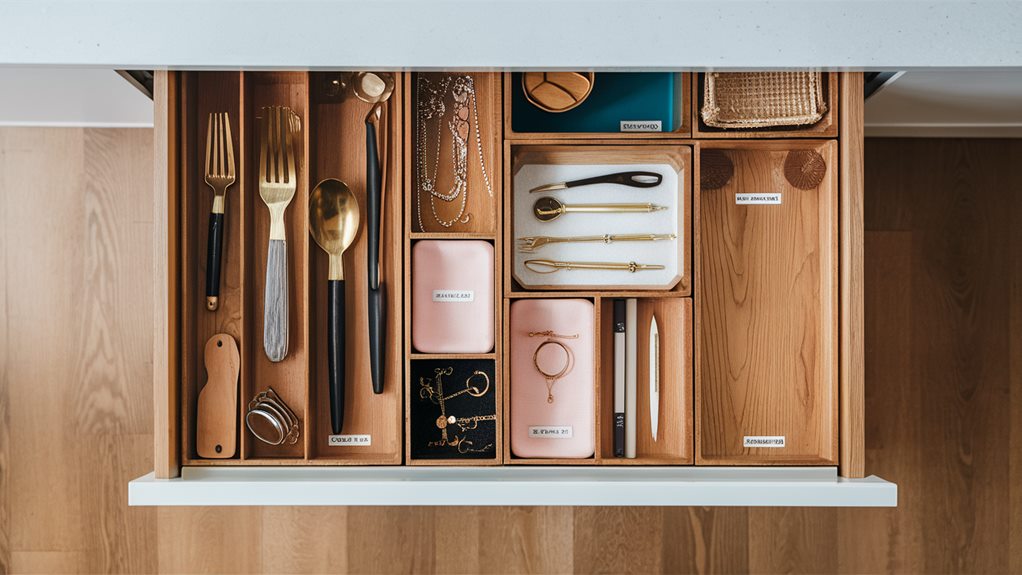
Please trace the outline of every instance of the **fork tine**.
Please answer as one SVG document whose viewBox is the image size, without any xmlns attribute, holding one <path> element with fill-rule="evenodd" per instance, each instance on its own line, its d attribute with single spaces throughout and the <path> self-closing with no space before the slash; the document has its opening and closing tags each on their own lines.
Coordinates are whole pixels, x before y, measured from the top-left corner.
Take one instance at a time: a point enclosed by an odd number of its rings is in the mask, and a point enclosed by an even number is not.
<svg viewBox="0 0 1022 575">
<path fill-rule="evenodd" d="M 236 176 L 233 149 L 233 140 L 229 116 L 229 112 L 224 114 L 226 138 L 226 159 L 227 177 L 233 180 Z"/>
<path fill-rule="evenodd" d="M 214 120 L 214 116 L 211 112 L 208 117 L 206 148 L 206 159 L 205 164 L 206 174 L 212 174 L 212 149 L 211 147 L 212 143 Z"/>
<path fill-rule="evenodd" d="M 293 140 L 293 135 L 296 131 L 291 128 L 293 124 L 290 111 L 289 109 L 289 121 L 285 134 L 285 153 L 287 164 L 287 183 L 294 184 L 296 179 L 295 150 Z"/>
<path fill-rule="evenodd" d="M 274 106 L 270 108 L 271 126 L 270 146 L 271 160 L 271 166 L 269 178 L 272 183 L 280 183 L 280 163 L 279 154 L 281 153 L 280 136 L 280 110 L 278 106 Z"/>
<path fill-rule="evenodd" d="M 218 177 L 223 177 L 223 145 L 222 122 L 222 115 L 216 112 L 214 126 L 215 126 L 214 149 L 213 155 L 214 157 L 213 173 Z"/>
</svg>

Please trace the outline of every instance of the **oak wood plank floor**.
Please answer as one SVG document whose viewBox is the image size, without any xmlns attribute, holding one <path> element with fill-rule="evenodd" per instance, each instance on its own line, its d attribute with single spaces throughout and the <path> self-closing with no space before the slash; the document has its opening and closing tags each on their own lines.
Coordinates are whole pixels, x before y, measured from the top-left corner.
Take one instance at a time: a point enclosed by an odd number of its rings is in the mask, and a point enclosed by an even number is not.
<svg viewBox="0 0 1022 575">
<path fill-rule="evenodd" d="M 300 508 L 131 509 L 126 506 L 126 481 L 151 469 L 151 280 L 144 272 L 151 260 L 151 135 L 150 131 L 0 128 L 0 475 L 0 573 L 110 572 L 223 573 L 574 573 L 607 572 L 731 573 L 1022 572 L 1022 230 L 1022 140 L 869 140 L 866 147 L 867 471 L 900 483 L 900 507 L 894 510 L 691 508 Z"/>
</svg>

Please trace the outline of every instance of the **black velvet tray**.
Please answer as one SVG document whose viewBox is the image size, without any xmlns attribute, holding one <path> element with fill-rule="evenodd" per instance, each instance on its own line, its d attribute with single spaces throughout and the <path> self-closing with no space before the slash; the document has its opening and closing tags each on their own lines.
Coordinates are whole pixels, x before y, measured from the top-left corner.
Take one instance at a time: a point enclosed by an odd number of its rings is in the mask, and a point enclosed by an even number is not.
<svg viewBox="0 0 1022 575">
<path fill-rule="evenodd" d="M 496 459 L 496 397 L 494 360 L 416 360 L 411 363 L 411 395 L 409 399 L 411 416 L 410 441 L 412 459 Z M 444 399 L 442 408 L 438 399 L 438 391 L 442 388 Z M 485 417 L 490 419 L 473 421 L 467 419 Z"/>
</svg>

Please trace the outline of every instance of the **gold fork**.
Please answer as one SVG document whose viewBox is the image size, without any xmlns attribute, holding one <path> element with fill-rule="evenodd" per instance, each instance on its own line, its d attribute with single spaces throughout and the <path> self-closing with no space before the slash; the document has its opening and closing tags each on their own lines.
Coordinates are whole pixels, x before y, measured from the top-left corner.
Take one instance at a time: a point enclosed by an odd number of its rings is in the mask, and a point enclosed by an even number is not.
<svg viewBox="0 0 1022 575">
<path fill-rule="evenodd" d="M 224 237 L 225 198 L 227 190 L 236 180 L 233 144 L 229 114 L 225 112 L 209 113 L 207 131 L 205 173 L 205 182 L 213 189 L 214 195 L 209 223 L 207 247 L 206 290 L 207 310 L 214 311 L 218 308 L 221 260 Z"/>
<path fill-rule="evenodd" d="M 260 197 L 267 206 L 270 216 L 270 226 L 268 243 L 264 308 L 264 350 L 270 361 L 279 362 L 287 355 L 289 314 L 287 252 L 284 213 L 296 193 L 296 155 L 293 137 L 301 130 L 296 116 L 289 107 L 271 106 L 262 108 L 260 154 L 258 184 Z"/>
</svg>

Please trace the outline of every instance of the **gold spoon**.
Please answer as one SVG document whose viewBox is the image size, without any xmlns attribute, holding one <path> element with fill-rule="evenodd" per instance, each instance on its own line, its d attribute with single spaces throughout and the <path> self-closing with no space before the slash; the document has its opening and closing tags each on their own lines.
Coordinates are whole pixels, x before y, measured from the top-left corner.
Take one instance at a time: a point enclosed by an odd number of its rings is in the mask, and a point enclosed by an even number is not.
<svg viewBox="0 0 1022 575">
<path fill-rule="evenodd" d="M 360 213 L 357 199 L 345 183 L 335 179 L 325 179 L 317 185 L 310 196 L 309 213 L 309 229 L 314 241 L 329 255 L 328 278 L 328 317 L 327 336 L 328 370 L 332 430 L 335 435 L 342 432 L 344 413 L 345 361 L 345 300 L 343 254 L 353 243 L 359 231 Z"/>
<path fill-rule="evenodd" d="M 573 212 L 602 213 L 641 212 L 653 212 L 667 209 L 666 207 L 647 203 L 584 204 L 564 204 L 553 197 L 541 197 L 535 203 L 533 208 L 535 217 L 541 221 L 545 222 L 553 220 L 563 214 Z"/>
</svg>

